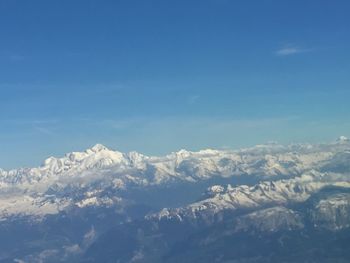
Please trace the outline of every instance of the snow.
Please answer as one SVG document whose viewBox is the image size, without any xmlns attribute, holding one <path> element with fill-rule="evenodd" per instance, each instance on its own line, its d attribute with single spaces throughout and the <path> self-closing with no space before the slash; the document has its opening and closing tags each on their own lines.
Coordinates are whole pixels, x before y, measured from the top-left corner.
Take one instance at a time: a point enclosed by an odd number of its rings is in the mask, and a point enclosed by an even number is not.
<svg viewBox="0 0 350 263">
<path fill-rule="evenodd" d="M 158 218 L 158 220 L 174 218 L 196 218 L 199 213 L 206 216 L 210 215 L 212 217 L 219 213 L 229 210 L 232 211 L 240 209 L 258 209 L 268 206 L 281 205 L 285 205 L 289 203 L 298 203 L 306 201 L 310 196 L 327 186 L 339 186 L 350 189 L 350 178 L 343 182 L 337 181 L 337 177 L 334 178 L 325 176 L 321 173 L 314 171 L 307 174 L 287 180 L 265 181 L 250 187 L 251 186 L 242 185 L 235 187 L 228 185 L 225 190 L 218 186 L 213 186 L 215 195 L 200 201 L 191 204 L 186 207 L 172 209 L 168 210 L 166 216 L 163 218 L 162 214 L 153 214 L 147 218 Z"/>
<path fill-rule="evenodd" d="M 265 232 L 275 232 L 283 228 L 289 230 L 295 229 L 302 228 L 304 225 L 299 214 L 292 210 L 281 206 L 277 206 L 270 208 L 264 209 L 253 212 L 238 218 L 235 223 L 234 231 L 236 232 L 251 229 L 257 230 Z"/>
<path fill-rule="evenodd" d="M 350 141 L 349 138 L 348 138 L 344 136 L 340 136 L 337 140 L 337 142 L 342 143 L 346 143 Z"/>
<path fill-rule="evenodd" d="M 350 145 L 345 143 L 316 145 L 302 144 L 287 145 L 269 144 L 235 151 L 206 149 L 196 152 L 181 150 L 165 156 L 147 156 L 136 152 L 124 153 L 109 149 L 100 143 L 82 152 L 71 152 L 60 158 L 52 157 L 47 158 L 40 167 L 32 168 L 23 168 L 7 171 L 0 169 L 0 216 L 16 214 L 42 214 L 58 213 L 62 209 L 74 204 L 82 207 L 88 205 L 110 205 L 121 202 L 117 199 L 105 199 L 97 193 L 89 196 L 84 195 L 85 188 L 90 192 L 97 189 L 102 193 L 104 189 L 126 190 L 130 187 L 147 187 L 157 185 L 166 185 L 175 182 L 195 182 L 217 177 L 225 177 L 253 175 L 259 177 L 263 180 L 275 180 L 275 176 L 299 177 L 293 181 L 264 182 L 252 188 L 247 186 L 241 186 L 235 187 L 214 185 L 208 191 L 212 199 L 204 200 L 189 206 L 191 214 L 207 209 L 218 211 L 240 207 L 255 207 L 272 201 L 282 203 L 291 200 L 305 200 L 309 194 L 323 186 L 325 182 L 337 178 L 332 184 L 348 187 L 347 176 L 343 175 L 317 173 L 326 163 L 342 161 L 339 154 L 350 151 Z M 293 187 L 301 188 L 299 192 L 293 192 Z M 349 140 L 343 136 L 339 139 L 344 142 Z M 48 203 L 47 194 L 53 195 Z M 62 200 L 62 196 L 68 197 Z"/>
</svg>

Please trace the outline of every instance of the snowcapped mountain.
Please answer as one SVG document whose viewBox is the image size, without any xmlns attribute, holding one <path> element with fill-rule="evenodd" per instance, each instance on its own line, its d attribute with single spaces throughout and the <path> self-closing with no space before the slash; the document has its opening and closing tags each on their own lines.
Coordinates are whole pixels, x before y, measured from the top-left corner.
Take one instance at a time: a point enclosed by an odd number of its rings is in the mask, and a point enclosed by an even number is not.
<svg viewBox="0 0 350 263">
<path fill-rule="evenodd" d="M 48 214 L 54 214 L 73 206 L 81 207 L 95 205 L 103 205 L 107 206 L 120 205 L 124 202 L 118 193 L 131 189 L 170 185 L 178 182 L 193 183 L 218 178 L 228 178 L 240 176 L 252 176 L 262 179 L 297 176 L 310 170 L 329 170 L 335 162 L 338 167 L 349 164 L 343 156 L 350 152 L 350 143 L 345 137 L 341 137 L 336 143 L 319 145 L 303 145 L 299 144 L 286 146 L 275 144 L 259 145 L 251 148 L 234 151 L 224 150 L 205 150 L 194 152 L 183 150 L 161 157 L 146 156 L 136 152 L 124 153 L 111 150 L 104 146 L 99 144 L 83 152 L 71 152 L 60 158 L 51 157 L 45 160 L 41 167 L 33 168 L 26 168 L 8 171 L 0 170 L 0 218 L 18 214 L 42 216 Z M 234 190 L 244 198 L 246 189 L 241 188 Z M 222 206 L 228 205 L 225 200 L 228 196 L 223 196 Z M 252 200 L 248 202 L 254 204 Z"/>
<path fill-rule="evenodd" d="M 136 222 L 125 227 L 116 227 L 112 233 L 107 233 L 99 238 L 86 254 L 94 263 L 104 255 L 102 259 L 117 258 L 124 262 L 132 262 L 136 255 L 140 257 L 139 262 L 209 262 L 276 262 L 329 262 L 346 262 L 349 258 L 347 251 L 350 238 L 350 186 L 349 175 L 325 174 L 314 172 L 294 178 L 272 182 L 265 181 L 253 186 L 214 186 L 207 190 L 206 197 L 199 201 L 180 208 L 163 210 L 146 216 L 144 221 Z M 111 252 L 125 241 L 126 235 L 132 233 L 128 248 Z M 321 252 L 326 250 L 332 258 L 324 261 Z"/>
<path fill-rule="evenodd" d="M 235 223 L 234 232 L 247 231 L 271 232 L 275 232 L 284 229 L 290 230 L 295 229 L 301 229 L 305 226 L 302 221 L 302 216 L 297 212 L 282 206 L 273 207 L 256 211 L 240 217 L 238 217 Z"/>
<path fill-rule="evenodd" d="M 107 171 L 117 174 L 126 172 L 131 173 L 129 179 L 139 177 L 143 179 L 139 173 L 148 171 L 153 168 L 152 174 L 144 181 L 134 180 L 141 184 L 158 184 L 173 178 L 191 181 L 216 175 L 225 176 L 248 174 L 259 174 L 269 176 L 285 174 L 296 174 L 308 169 L 313 168 L 338 153 L 350 149 L 350 142 L 342 137 L 335 144 L 321 145 L 294 145 L 284 146 L 275 144 L 265 145 L 260 145 L 250 148 L 236 151 L 222 150 L 204 150 L 197 152 L 192 152 L 181 150 L 162 157 L 149 157 L 136 152 L 124 153 L 111 150 L 99 144 L 83 152 L 74 152 L 66 154 L 63 158 L 50 157 L 44 161 L 43 165 L 37 168 L 28 168 L 8 171 L 0 170 L 1 185 L 4 187 L 14 185 L 18 186 L 22 184 L 27 185 L 49 179 L 53 181 L 65 176 L 76 177 L 83 177 L 84 173 L 102 171 Z"/>
<path fill-rule="evenodd" d="M 208 189 L 207 194 L 209 197 L 181 208 L 170 209 L 166 208 L 159 212 L 148 216 L 148 218 L 156 218 L 159 220 L 171 220 L 188 221 L 201 219 L 211 223 L 221 214 L 227 211 L 232 212 L 242 210 L 247 210 L 260 209 L 267 207 L 305 202 L 312 195 L 326 187 L 340 187 L 350 189 L 350 176 L 343 176 L 328 174 L 323 174 L 312 170 L 309 174 L 303 174 L 302 176 L 289 179 L 273 181 L 264 181 L 252 186 L 242 185 L 235 187 L 229 185 L 225 188 L 221 186 L 213 186 Z"/>
<path fill-rule="evenodd" d="M 99 144 L 82 152 L 71 152 L 60 158 L 50 157 L 38 168 L 25 168 L 8 171 L 0 170 L 0 262 L 91 262 L 215 262 L 210 256 L 204 260 L 201 255 L 222 253 L 229 254 L 237 250 L 227 250 L 227 241 L 243 245 L 237 251 L 243 251 L 253 243 L 260 248 L 265 246 L 266 239 L 274 243 L 275 235 L 284 235 L 276 246 L 285 247 L 286 238 L 293 245 L 308 242 L 305 238 L 323 240 L 330 234 L 335 241 L 341 235 L 349 236 L 346 231 L 350 230 L 350 141 L 342 136 L 335 143 L 314 145 L 308 144 L 297 144 L 289 145 L 267 144 L 239 150 L 203 150 L 196 152 L 182 150 L 160 157 L 144 155 L 136 152 L 124 153 L 111 150 Z M 244 260 L 251 255 L 247 250 Z M 191 252 L 182 248 L 192 247 Z M 257 256 L 262 256 L 261 251 L 257 250 Z M 231 257 L 239 257 L 239 252 Z M 183 259 L 178 255 L 187 255 Z"/>
</svg>

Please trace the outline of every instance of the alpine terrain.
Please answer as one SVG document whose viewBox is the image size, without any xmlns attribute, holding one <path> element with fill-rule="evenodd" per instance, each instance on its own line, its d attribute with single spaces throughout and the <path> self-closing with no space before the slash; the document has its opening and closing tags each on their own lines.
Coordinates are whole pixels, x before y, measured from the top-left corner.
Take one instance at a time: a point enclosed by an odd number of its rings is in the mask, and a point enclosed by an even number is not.
<svg viewBox="0 0 350 263">
<path fill-rule="evenodd" d="M 193 152 L 182 150 L 161 157 L 147 156 L 136 152 L 124 153 L 112 150 L 99 144 L 82 152 L 71 152 L 61 158 L 49 157 L 40 167 L 11 170 L 0 170 L 0 262 L 228 262 L 350 262 L 350 141 L 342 135 L 336 142 L 325 144 L 303 144 L 281 145 L 272 143 L 239 150 L 215 150 L 209 149 Z"/>
</svg>

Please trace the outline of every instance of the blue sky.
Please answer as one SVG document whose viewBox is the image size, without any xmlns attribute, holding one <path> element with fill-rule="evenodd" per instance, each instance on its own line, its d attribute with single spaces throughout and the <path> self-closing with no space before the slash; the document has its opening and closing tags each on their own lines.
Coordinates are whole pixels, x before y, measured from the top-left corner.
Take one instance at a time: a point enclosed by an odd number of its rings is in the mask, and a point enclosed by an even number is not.
<svg viewBox="0 0 350 263">
<path fill-rule="evenodd" d="M 195 150 L 203 148 L 233 148 L 249 146 L 273 140 L 283 143 L 332 141 L 340 135 L 350 135 L 350 88 L 350 33 L 349 1 L 296 0 L 254 1 L 207 0 L 195 1 L 171 0 L 49 1 L 2 0 L 0 5 L 0 167 L 7 169 L 20 166 L 37 166 L 48 156 L 84 149 L 98 143 L 123 151 L 135 150 L 148 154 L 158 155 L 184 148 Z"/>
</svg>

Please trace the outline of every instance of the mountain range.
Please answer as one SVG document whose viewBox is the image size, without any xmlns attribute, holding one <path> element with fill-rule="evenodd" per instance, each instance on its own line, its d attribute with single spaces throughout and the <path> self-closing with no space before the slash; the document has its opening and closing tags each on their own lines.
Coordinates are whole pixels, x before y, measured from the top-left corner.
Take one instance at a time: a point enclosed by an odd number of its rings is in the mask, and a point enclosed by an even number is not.
<svg viewBox="0 0 350 263">
<path fill-rule="evenodd" d="M 208 149 L 195 152 L 182 150 L 160 157 L 144 155 L 136 152 L 122 153 L 99 144 L 82 152 L 71 152 L 60 158 L 50 157 L 39 167 L 18 169 L 6 171 L 0 169 L 0 262 L 350 262 L 350 141 L 342 135 L 337 141 L 325 144 L 299 144 L 283 145 L 271 143 L 238 150 L 218 150 Z"/>
</svg>

